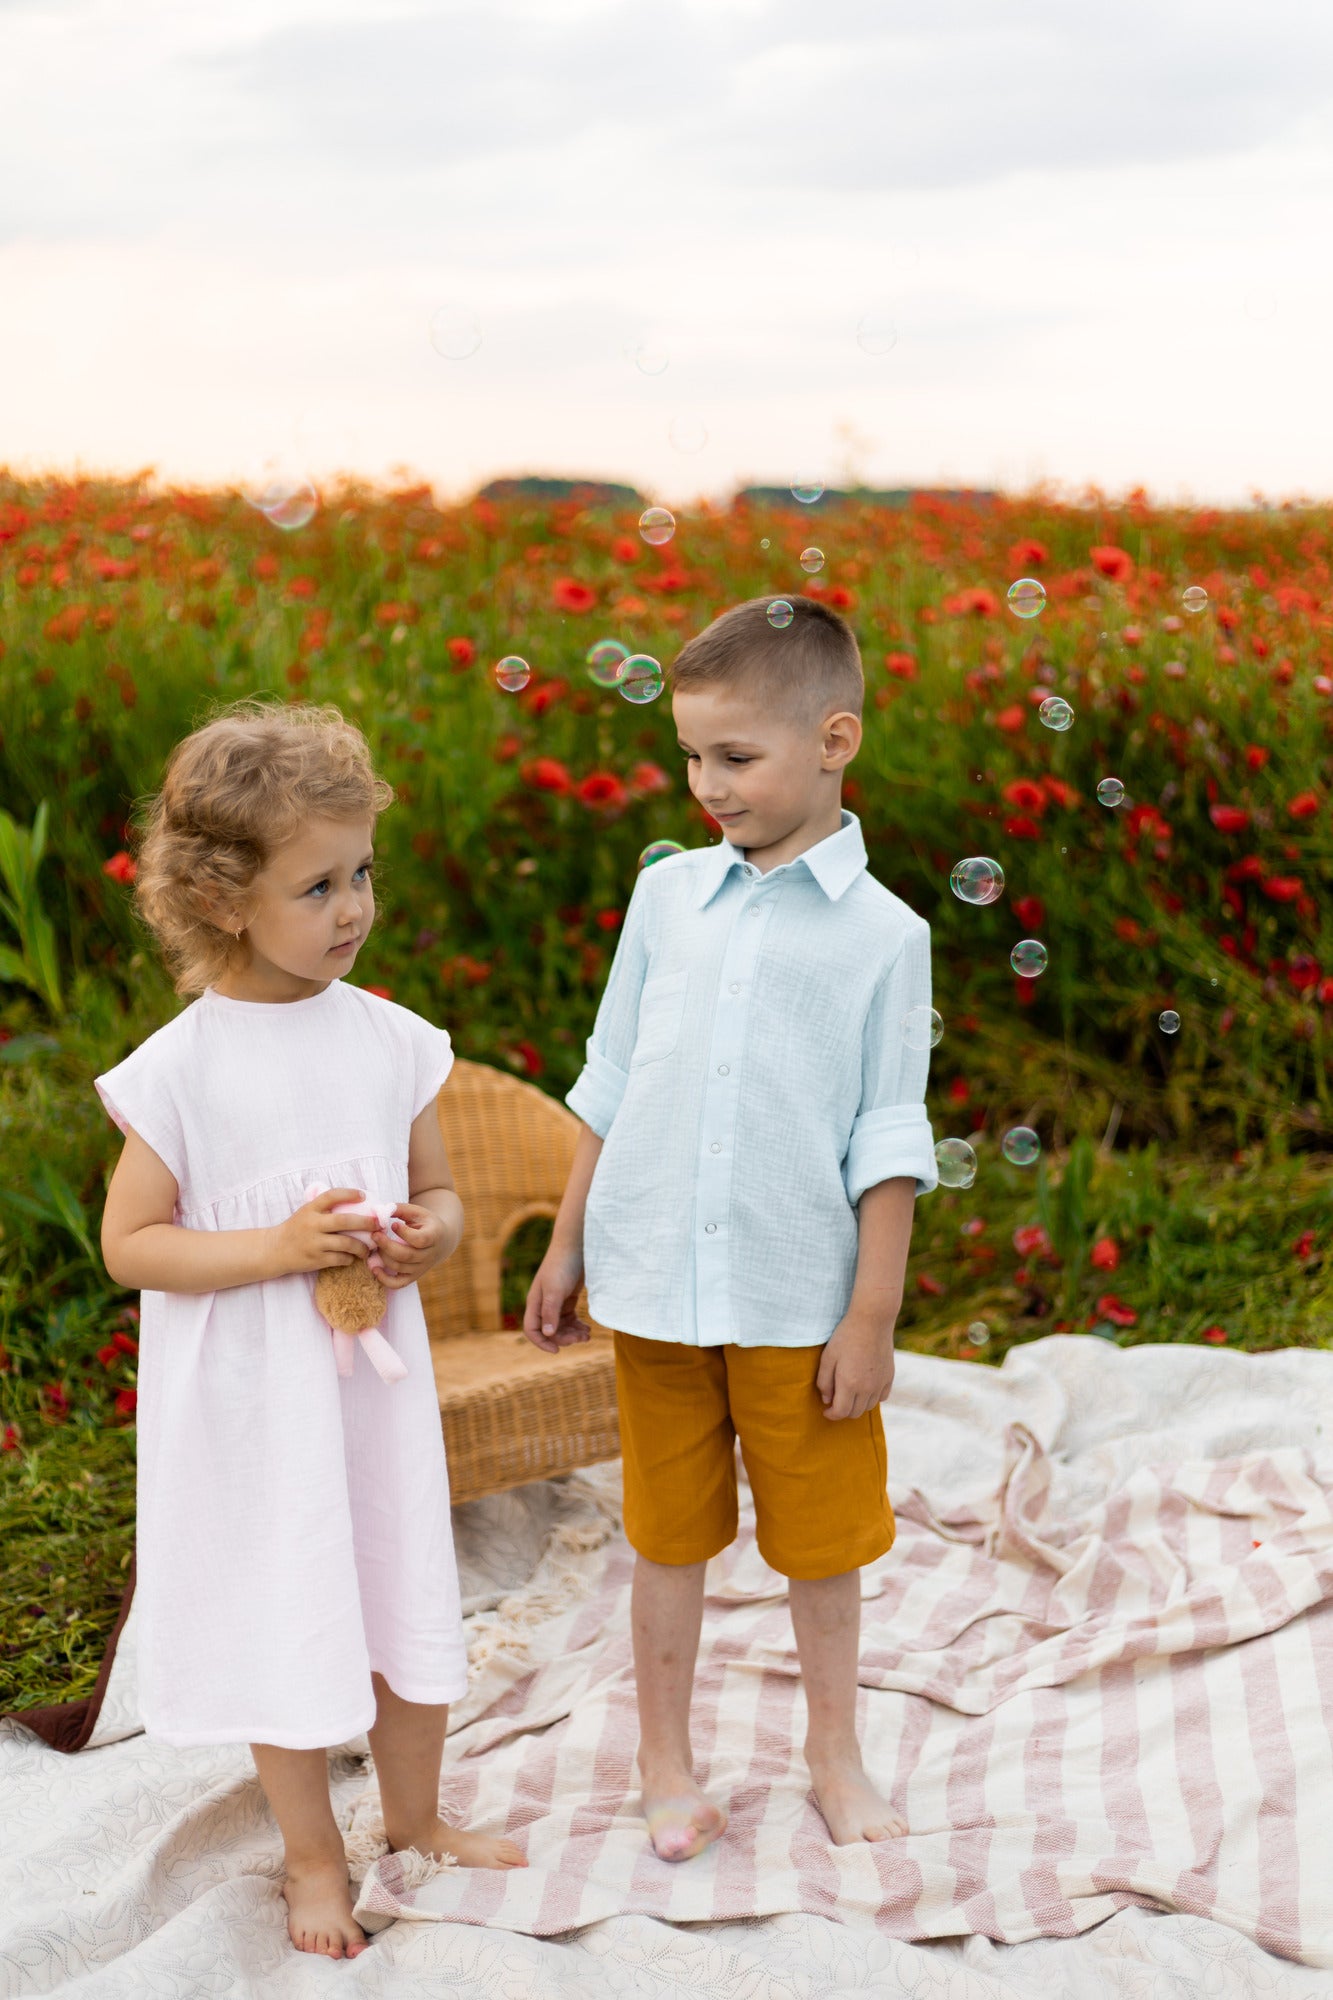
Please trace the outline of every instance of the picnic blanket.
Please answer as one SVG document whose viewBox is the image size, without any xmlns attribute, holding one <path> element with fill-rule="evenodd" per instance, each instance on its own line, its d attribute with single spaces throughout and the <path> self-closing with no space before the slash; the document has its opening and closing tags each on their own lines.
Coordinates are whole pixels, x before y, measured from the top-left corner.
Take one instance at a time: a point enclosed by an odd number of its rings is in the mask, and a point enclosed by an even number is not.
<svg viewBox="0 0 1333 2000">
<path fill-rule="evenodd" d="M 627 1605 L 630 1553 L 610 1525 L 613 1467 L 473 1507 L 535 1507 L 543 1490 L 564 1510 L 529 1587 L 472 1592 L 474 1684 L 451 1718 L 446 1809 L 520 1839 L 531 1865 L 503 1876 L 386 1856 L 360 1744 L 339 1747 L 330 1771 L 368 1930 L 388 1924 L 362 1959 L 334 1968 L 289 1951 L 277 1885 L 281 1850 L 243 1747 L 178 1752 L 136 1735 L 66 1758 L 11 1721 L 0 1726 L 0 1781 L 9 1807 L 0 1830 L 0 1994 L 52 1991 L 75 1978 L 88 1993 L 312 1994 L 327 1974 L 375 1987 L 396 1966 L 453 1993 L 711 1993 L 776 1999 L 858 1989 L 919 1995 L 1267 1993 L 1333 2000 L 1333 1357 L 1295 1350 L 1258 1357 L 1055 1336 L 1010 1353 L 1001 1371 L 902 1353 L 886 1419 L 898 1543 L 863 1579 L 862 1727 L 868 1762 L 911 1828 L 903 1841 L 831 1850 L 798 1760 L 804 1715 L 781 1580 L 757 1557 L 748 1505 L 737 1544 L 711 1566 L 694 1713 L 700 1778 L 732 1811 L 725 1839 L 678 1868 L 653 1858 L 636 1811 Z M 457 1509 L 465 1577 L 470 1519 Z"/>
</svg>

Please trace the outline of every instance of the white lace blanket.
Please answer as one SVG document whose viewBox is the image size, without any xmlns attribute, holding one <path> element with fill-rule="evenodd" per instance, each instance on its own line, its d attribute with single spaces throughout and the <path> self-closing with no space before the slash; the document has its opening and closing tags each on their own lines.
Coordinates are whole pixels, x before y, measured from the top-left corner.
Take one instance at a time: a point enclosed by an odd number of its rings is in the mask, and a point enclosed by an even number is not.
<svg viewBox="0 0 1333 2000">
<path fill-rule="evenodd" d="M 1259 1994 L 1333 2000 L 1333 1356 L 1296 1352 L 1250 1357 L 1177 1346 L 1120 1351 L 1089 1339 L 1051 1337 L 1009 1357 L 1002 1372 L 904 1354 L 887 1415 L 898 1544 L 865 1579 L 862 1721 L 869 1761 L 912 1827 L 907 1839 L 875 1848 L 829 1849 L 795 1754 L 803 1719 L 781 1581 L 759 1561 L 749 1527 L 712 1570 L 694 1713 L 701 1775 L 733 1811 L 728 1836 L 704 1857 L 674 1869 L 650 1856 L 632 1795 L 633 1707 L 626 1616 L 629 1553 L 613 1528 L 614 1467 L 458 1510 L 457 1530 L 472 1614 L 475 1684 L 451 1720 L 446 1806 L 523 1841 L 531 1866 L 501 1877 L 381 1857 L 374 1792 L 355 1744 L 334 1755 L 330 1771 L 368 1928 L 388 1924 L 362 1959 L 333 1968 L 290 1951 L 276 1888 L 280 1849 L 244 1749 L 176 1751 L 118 1731 L 133 1728 L 132 1647 L 123 1647 L 92 1750 L 66 1758 L 11 1722 L 0 1726 L 0 1994 L 51 1992 L 74 1980 L 87 1995 L 307 1995 L 334 1977 L 376 1993 L 396 1969 L 449 1996 L 673 1994 L 804 2000 L 846 1989 L 934 1997 Z"/>
</svg>

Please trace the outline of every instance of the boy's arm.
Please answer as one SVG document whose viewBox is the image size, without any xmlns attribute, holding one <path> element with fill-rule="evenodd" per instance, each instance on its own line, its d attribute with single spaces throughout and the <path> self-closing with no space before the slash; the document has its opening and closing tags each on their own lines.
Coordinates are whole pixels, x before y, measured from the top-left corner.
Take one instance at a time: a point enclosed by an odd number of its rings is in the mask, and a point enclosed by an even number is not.
<svg viewBox="0 0 1333 2000">
<path fill-rule="evenodd" d="M 858 1211 L 859 1238 L 857 1270 L 849 1307 L 823 1352 L 816 1382 L 829 1419 L 857 1418 L 885 1400 L 891 1390 L 894 1372 L 894 1327 L 902 1301 L 905 1270 L 914 1216 L 916 1177 L 896 1176 L 865 1190 Z"/>
</svg>

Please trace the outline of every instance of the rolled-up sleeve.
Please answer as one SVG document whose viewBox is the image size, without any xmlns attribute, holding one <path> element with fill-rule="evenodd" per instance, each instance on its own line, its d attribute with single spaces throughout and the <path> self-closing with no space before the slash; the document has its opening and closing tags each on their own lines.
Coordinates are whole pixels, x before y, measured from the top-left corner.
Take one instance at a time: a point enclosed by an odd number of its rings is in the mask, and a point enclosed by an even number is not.
<svg viewBox="0 0 1333 2000">
<path fill-rule="evenodd" d="M 638 1033 L 639 1003 L 647 967 L 646 904 L 648 870 L 642 870 L 636 880 L 592 1032 L 586 1043 L 585 1066 L 564 1099 L 567 1106 L 600 1137 L 606 1137 L 626 1089 L 630 1059 Z"/>
<path fill-rule="evenodd" d="M 930 1053 L 924 1034 L 904 1035 L 904 1017 L 915 1010 L 931 1007 L 930 925 L 920 920 L 909 928 L 895 957 L 875 990 L 863 1026 L 862 1098 L 850 1135 L 843 1171 L 848 1200 L 854 1207 L 866 1189 L 886 1179 L 912 1175 L 918 1195 L 934 1190 L 938 1183 L 933 1136 L 923 1101 Z"/>
</svg>

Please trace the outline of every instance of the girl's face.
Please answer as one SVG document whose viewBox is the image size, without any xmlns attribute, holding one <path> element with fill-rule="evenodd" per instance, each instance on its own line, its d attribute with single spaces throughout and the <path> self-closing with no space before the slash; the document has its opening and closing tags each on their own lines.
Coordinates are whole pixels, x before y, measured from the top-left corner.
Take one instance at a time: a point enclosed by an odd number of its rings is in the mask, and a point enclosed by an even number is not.
<svg viewBox="0 0 1333 2000">
<path fill-rule="evenodd" d="M 244 918 L 244 935 L 249 948 L 249 963 L 239 975 L 243 982 L 292 999 L 307 996 L 286 991 L 294 981 L 318 991 L 351 968 L 375 918 L 372 878 L 374 822 L 313 819 L 275 854 L 256 880 Z"/>
</svg>

